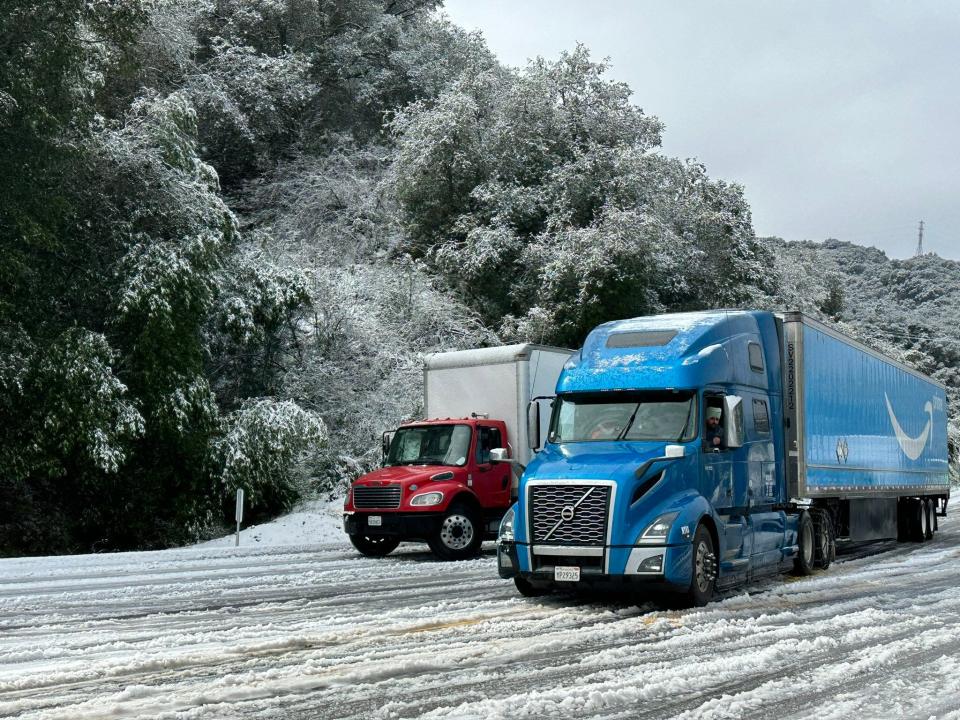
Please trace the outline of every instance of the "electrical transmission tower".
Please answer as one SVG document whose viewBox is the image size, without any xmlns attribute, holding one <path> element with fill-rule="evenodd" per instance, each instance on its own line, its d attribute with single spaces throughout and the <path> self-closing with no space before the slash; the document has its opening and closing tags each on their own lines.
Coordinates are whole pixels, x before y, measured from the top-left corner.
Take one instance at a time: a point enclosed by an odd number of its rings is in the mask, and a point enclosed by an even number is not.
<svg viewBox="0 0 960 720">
<path fill-rule="evenodd" d="M 924 222 L 922 219 L 919 223 L 918 239 L 918 243 L 915 255 L 918 257 L 924 254 L 923 249 L 923 238 Z"/>
</svg>

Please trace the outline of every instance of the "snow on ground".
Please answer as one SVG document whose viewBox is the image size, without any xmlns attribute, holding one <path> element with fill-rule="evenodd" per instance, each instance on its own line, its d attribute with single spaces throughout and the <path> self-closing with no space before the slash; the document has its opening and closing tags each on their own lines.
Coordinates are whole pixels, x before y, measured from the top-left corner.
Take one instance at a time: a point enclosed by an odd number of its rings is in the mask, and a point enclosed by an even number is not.
<svg viewBox="0 0 960 720">
<path fill-rule="evenodd" d="M 345 544 L 349 542 L 342 525 L 343 497 L 331 500 L 313 500 L 305 503 L 290 513 L 267 523 L 246 527 L 241 524 L 240 543 L 242 547 L 261 546 L 304 545 L 322 543 Z M 235 547 L 235 532 L 226 536 L 198 544 L 196 548 Z"/>
<path fill-rule="evenodd" d="M 384 560 L 361 558 L 345 544 L 184 548 L 169 552 L 0 560 L 0 715 L 29 719 L 154 718 L 205 720 L 220 718 L 697 718 L 930 718 L 960 720 L 960 523 L 948 520 L 931 543 L 887 545 L 880 554 L 853 556 L 809 578 L 777 578 L 734 593 L 699 610 L 675 611 L 613 598 L 577 598 L 566 594 L 528 601 L 497 576 L 491 549 L 475 562 L 439 563 L 420 546 L 408 545 Z"/>
</svg>

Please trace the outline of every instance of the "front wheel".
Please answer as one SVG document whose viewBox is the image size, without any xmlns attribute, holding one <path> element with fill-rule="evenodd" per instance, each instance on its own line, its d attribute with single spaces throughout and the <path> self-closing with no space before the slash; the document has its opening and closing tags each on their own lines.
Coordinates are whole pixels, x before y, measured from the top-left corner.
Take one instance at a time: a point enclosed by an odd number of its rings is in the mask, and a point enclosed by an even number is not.
<svg viewBox="0 0 960 720">
<path fill-rule="evenodd" d="M 482 533 L 477 514 L 474 510 L 463 504 L 458 503 L 451 506 L 444 515 L 437 530 L 428 540 L 429 547 L 436 556 L 444 560 L 462 560 L 476 557 L 480 551 L 482 540 Z"/>
<path fill-rule="evenodd" d="M 357 550 L 366 557 L 384 557 L 394 550 L 400 543 L 399 539 L 387 536 L 379 536 L 349 535 L 350 541 Z"/>
<path fill-rule="evenodd" d="M 522 596 L 530 598 L 543 596 L 549 594 L 549 589 L 536 586 L 526 579 L 519 577 L 515 577 L 514 580 L 515 585 L 518 591 Z"/>
<path fill-rule="evenodd" d="M 686 599 L 688 604 L 693 607 L 700 607 L 705 605 L 713 598 L 718 568 L 713 540 L 709 531 L 702 523 L 695 533 L 692 545 L 692 571 L 690 587 Z"/>
</svg>

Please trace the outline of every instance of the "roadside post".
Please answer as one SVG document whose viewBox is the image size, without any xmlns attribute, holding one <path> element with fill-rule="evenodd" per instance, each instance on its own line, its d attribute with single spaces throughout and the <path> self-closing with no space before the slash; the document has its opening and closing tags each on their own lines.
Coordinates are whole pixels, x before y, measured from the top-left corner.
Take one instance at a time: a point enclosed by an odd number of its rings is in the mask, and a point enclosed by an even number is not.
<svg viewBox="0 0 960 720">
<path fill-rule="evenodd" d="M 236 494 L 236 508 L 235 512 L 236 528 L 236 537 L 235 546 L 239 547 L 240 541 L 240 528 L 243 517 L 244 495 L 244 491 L 242 488 L 238 488 Z"/>
</svg>

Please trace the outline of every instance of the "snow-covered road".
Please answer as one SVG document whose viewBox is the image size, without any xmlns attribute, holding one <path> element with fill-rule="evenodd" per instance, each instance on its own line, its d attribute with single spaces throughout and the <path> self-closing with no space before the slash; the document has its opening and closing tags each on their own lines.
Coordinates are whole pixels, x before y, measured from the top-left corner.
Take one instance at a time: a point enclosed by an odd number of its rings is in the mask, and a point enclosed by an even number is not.
<svg viewBox="0 0 960 720">
<path fill-rule="evenodd" d="M 362 559 L 346 546 L 190 549 L 161 552 L 0 561 L 0 717 L 49 718 L 397 718 L 592 717 L 617 718 L 960 718 L 960 523 L 947 519 L 933 543 L 895 546 L 880 554 L 843 561 L 809 579 L 778 578 L 694 611 L 667 611 L 616 600 L 586 600 L 560 596 L 528 601 L 497 576 L 492 550 L 479 561 L 442 564 L 416 546 L 405 546 L 385 560 Z"/>
</svg>

